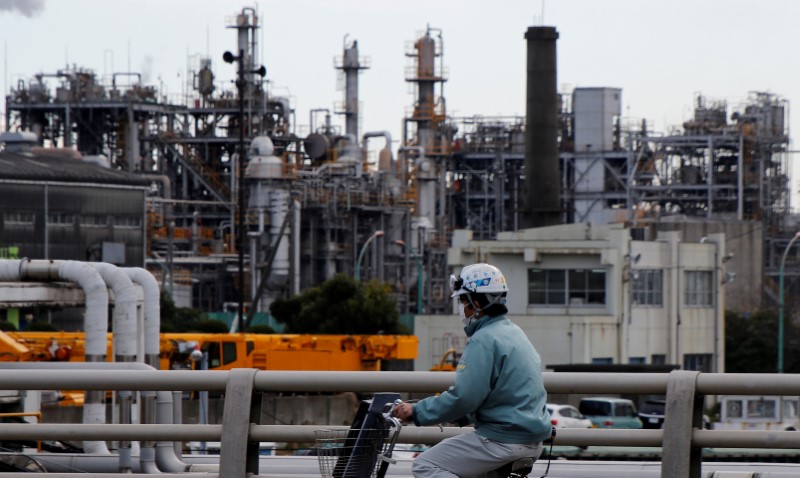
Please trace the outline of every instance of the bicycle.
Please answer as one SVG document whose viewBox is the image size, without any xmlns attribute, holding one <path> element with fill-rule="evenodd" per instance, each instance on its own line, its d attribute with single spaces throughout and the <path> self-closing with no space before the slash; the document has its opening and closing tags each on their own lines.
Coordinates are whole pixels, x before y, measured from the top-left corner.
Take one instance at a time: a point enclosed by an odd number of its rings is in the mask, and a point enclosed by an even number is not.
<svg viewBox="0 0 800 478">
<path fill-rule="evenodd" d="M 384 478 L 390 464 L 395 464 L 392 454 L 403 424 L 394 414 L 394 409 L 403 402 L 397 393 L 378 393 L 370 400 L 362 401 L 352 425 L 349 429 L 322 429 L 316 431 L 316 450 L 321 474 L 323 478 Z M 490 473 L 496 478 L 525 478 L 531 473 L 535 459 L 529 456 L 508 463 Z M 550 455 L 545 473 L 541 478 L 546 477 L 549 471 L 550 460 L 555 433 L 553 428 L 550 444 Z"/>
</svg>

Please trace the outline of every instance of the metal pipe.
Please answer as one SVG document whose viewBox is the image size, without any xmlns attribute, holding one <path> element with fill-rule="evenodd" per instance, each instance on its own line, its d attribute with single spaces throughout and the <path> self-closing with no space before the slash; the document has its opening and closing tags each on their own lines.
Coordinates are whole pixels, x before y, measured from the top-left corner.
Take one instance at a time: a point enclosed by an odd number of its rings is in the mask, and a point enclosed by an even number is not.
<svg viewBox="0 0 800 478">
<path fill-rule="evenodd" d="M 156 368 L 149 365 L 140 363 L 78 362 L 0 362 L 0 370 L 55 370 L 61 373 L 72 370 L 82 373 L 87 370 L 136 371 L 146 371 L 155 372 Z M 180 472 L 188 470 L 188 465 L 182 462 L 180 449 L 175 451 L 171 441 L 158 442 L 156 449 L 152 440 L 144 440 L 140 449 L 140 465 L 143 472 L 148 473 L 154 471 L 143 471 L 155 468 L 156 472 Z M 143 415 L 145 425 L 154 423 L 170 425 L 180 423 L 180 418 L 176 419 L 173 413 L 173 401 L 171 392 L 162 391 L 154 392 L 144 390 L 141 394 L 145 411 Z M 157 409 L 153 410 L 153 402 L 157 400 Z M 151 457 L 155 457 L 155 464 L 150 463 Z M 156 414 L 148 413 L 155 410 Z"/>
<path fill-rule="evenodd" d="M 60 279 L 77 283 L 83 288 L 86 302 L 84 321 L 85 343 L 85 361 L 90 362 L 105 362 L 107 345 L 106 333 L 108 326 L 108 294 L 106 285 L 98 272 L 90 264 L 74 261 L 54 261 L 42 260 L 34 261 L 26 259 L 20 260 L 0 261 L 0 277 L 4 280 L 38 280 L 51 281 Z M 83 410 L 83 423 L 105 423 L 105 408 L 102 395 L 97 392 L 86 394 Z M 109 453 L 104 442 L 97 443 L 84 443 L 84 448 L 87 453 Z"/>
<path fill-rule="evenodd" d="M 141 84 L 141 73 L 135 72 L 118 72 L 112 74 L 112 89 L 116 89 L 116 77 L 119 76 L 133 76 L 137 77 L 137 84 Z"/>
<path fill-rule="evenodd" d="M 90 263 L 98 272 L 107 285 L 114 293 L 115 297 L 112 322 L 114 359 L 115 362 L 135 362 L 137 346 L 137 295 L 132 282 L 128 275 L 119 268 L 111 264 L 105 263 Z"/>
<path fill-rule="evenodd" d="M 160 369 L 160 292 L 158 283 L 151 273 L 145 269 L 141 268 L 122 268 L 121 270 L 129 277 L 132 282 L 142 287 L 144 294 L 144 341 L 145 363 L 156 369 Z"/>
<path fill-rule="evenodd" d="M 182 410 L 182 397 L 183 393 L 179 391 L 173 391 L 171 394 L 172 402 L 171 406 L 172 410 L 172 423 L 177 424 L 182 424 L 183 413 Z M 181 451 L 180 442 L 174 442 L 173 445 L 175 449 L 175 454 L 180 457 Z M 166 417 L 168 404 L 164 403 L 162 412 Z M 201 391 L 201 398 L 203 393 L 207 396 L 208 391 Z M 207 362 L 207 358 L 204 353 L 203 361 Z M 200 424 L 206 424 L 205 422 Z M 206 366 L 205 370 L 207 370 Z"/>
<path fill-rule="evenodd" d="M 137 306 L 138 298 L 132 282 L 122 270 L 112 264 L 104 263 L 89 263 L 99 274 L 108 287 L 114 292 L 114 303 L 112 324 L 114 361 L 120 363 L 135 362 L 137 349 Z M 131 405 L 130 392 L 126 390 L 117 391 L 117 399 L 120 409 L 120 424 L 131 424 L 130 403 Z M 130 471 L 131 453 L 131 440 L 125 439 L 120 442 L 119 454 L 120 458 L 119 471 L 124 472 Z"/>
<path fill-rule="evenodd" d="M 791 247 L 798 238 L 800 238 L 800 232 L 796 232 L 785 248 L 781 259 L 779 273 L 779 319 L 778 323 L 779 327 L 778 334 L 778 356 L 777 373 L 783 373 L 784 345 L 784 278 L 785 262 L 789 251 Z"/>
<path fill-rule="evenodd" d="M 367 240 L 362 247 L 359 254 L 356 262 L 355 269 L 354 277 L 356 281 L 360 281 L 361 277 L 361 265 L 363 257 L 370 243 L 377 238 L 381 237 L 385 234 L 383 230 L 378 230 L 373 233 Z"/>
<path fill-rule="evenodd" d="M 172 218 L 172 184 L 170 179 L 167 175 L 159 174 L 138 173 L 138 175 L 146 179 L 160 182 L 162 186 L 162 198 L 165 205 L 164 215 L 166 222 Z"/>
</svg>

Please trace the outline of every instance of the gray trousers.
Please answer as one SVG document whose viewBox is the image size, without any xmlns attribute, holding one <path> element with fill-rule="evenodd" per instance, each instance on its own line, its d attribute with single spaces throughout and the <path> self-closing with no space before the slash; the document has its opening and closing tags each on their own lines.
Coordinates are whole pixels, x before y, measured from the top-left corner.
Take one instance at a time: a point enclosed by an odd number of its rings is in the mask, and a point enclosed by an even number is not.
<svg viewBox="0 0 800 478">
<path fill-rule="evenodd" d="M 544 449 L 541 442 L 527 445 L 502 443 L 489 440 L 479 435 L 473 431 L 469 431 L 442 441 L 417 457 L 412 464 L 412 472 L 415 478 L 427 478 L 431 477 L 450 478 L 456 477 L 460 478 L 481 476 L 515 460 L 526 457 L 538 458 Z"/>
</svg>

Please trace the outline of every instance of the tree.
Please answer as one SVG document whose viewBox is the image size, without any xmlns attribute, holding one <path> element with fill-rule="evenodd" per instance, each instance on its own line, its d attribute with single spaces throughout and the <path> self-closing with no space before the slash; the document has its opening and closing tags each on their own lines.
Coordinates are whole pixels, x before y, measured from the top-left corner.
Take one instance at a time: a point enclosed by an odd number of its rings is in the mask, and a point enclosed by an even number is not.
<svg viewBox="0 0 800 478">
<path fill-rule="evenodd" d="M 727 311 L 725 319 L 725 371 L 731 373 L 772 373 L 776 372 L 777 356 L 777 316 L 774 312 L 760 311 L 753 314 L 743 315 L 735 312 Z"/>
<path fill-rule="evenodd" d="M 725 371 L 731 373 L 775 373 L 777 369 L 778 325 L 778 313 L 773 310 L 763 310 L 750 314 L 744 315 L 730 311 L 726 312 L 725 337 Z M 800 373 L 800 355 L 798 351 L 800 344 L 800 326 L 793 321 L 789 313 L 784 324 L 784 371 L 788 373 Z"/>
<path fill-rule="evenodd" d="M 198 325 L 210 319 L 205 314 L 197 309 L 191 308 L 176 307 L 170 295 L 163 289 L 160 295 L 160 332 L 175 333 L 197 331 Z"/>
<path fill-rule="evenodd" d="M 277 299 L 270 305 L 270 313 L 278 321 L 286 325 L 285 331 L 289 333 L 355 334 L 392 334 L 407 333 L 400 324 L 397 306 L 388 286 L 377 281 L 370 281 L 366 285 L 342 273 L 318 286 L 307 290 L 301 294 L 287 299 Z"/>
<path fill-rule="evenodd" d="M 28 325 L 28 331 L 33 332 L 51 332 L 59 330 L 50 323 L 44 322 L 34 322 Z"/>
<path fill-rule="evenodd" d="M 191 331 L 195 332 L 208 333 L 229 333 L 229 327 L 223 322 L 219 320 L 209 319 L 203 319 L 195 322 L 193 326 Z"/>
<path fill-rule="evenodd" d="M 274 334 L 276 333 L 274 329 L 268 325 L 262 324 L 259 324 L 251 326 L 247 329 L 247 333 L 254 334 Z"/>
</svg>

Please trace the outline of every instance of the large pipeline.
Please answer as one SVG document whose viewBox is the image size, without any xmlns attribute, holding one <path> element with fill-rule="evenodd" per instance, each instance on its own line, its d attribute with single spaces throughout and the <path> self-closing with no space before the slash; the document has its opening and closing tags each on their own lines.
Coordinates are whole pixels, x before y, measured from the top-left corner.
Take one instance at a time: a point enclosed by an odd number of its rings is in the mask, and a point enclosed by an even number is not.
<svg viewBox="0 0 800 478">
<path fill-rule="evenodd" d="M 98 466 L 105 467 L 101 472 L 129 471 L 145 473 L 176 473 L 189 471 L 189 465 L 182 461 L 172 442 L 150 442 L 141 443 L 138 468 L 127 462 L 128 457 L 121 455 L 117 461 L 98 460 L 97 452 L 87 453 L 83 456 L 70 455 L 67 463 L 61 463 L 60 458 L 53 458 L 59 465 L 69 467 L 67 469 L 96 470 Z M 133 362 L 122 363 L 38 362 L 0 362 L 0 369 L 59 370 L 157 370 L 153 367 L 145 364 Z M 174 417 L 172 391 L 143 392 L 141 393 L 143 405 L 142 423 L 173 424 L 181 422 L 181 416 Z"/>
<path fill-rule="evenodd" d="M 140 268 L 122 268 L 121 270 L 136 284 L 142 287 L 144 295 L 144 343 L 145 363 L 156 369 L 160 368 L 159 353 L 160 355 L 160 293 L 158 283 L 151 273 L 144 269 Z"/>
<path fill-rule="evenodd" d="M 54 281 L 59 280 L 77 283 L 84 291 L 86 302 L 84 321 L 85 343 L 85 362 L 106 362 L 108 318 L 108 293 L 106 285 L 98 272 L 88 263 L 72 261 L 33 260 L 25 259 L 22 260 L 0 260 L 0 281 L 22 281 L 27 280 Z M 105 423 L 105 407 L 103 403 L 103 393 L 99 391 L 86 392 L 83 410 L 83 423 L 92 424 Z M 88 453 L 110 454 L 104 442 L 83 442 L 84 450 Z"/>
</svg>

